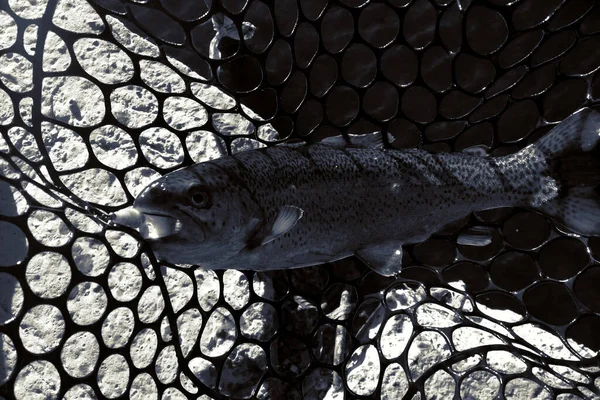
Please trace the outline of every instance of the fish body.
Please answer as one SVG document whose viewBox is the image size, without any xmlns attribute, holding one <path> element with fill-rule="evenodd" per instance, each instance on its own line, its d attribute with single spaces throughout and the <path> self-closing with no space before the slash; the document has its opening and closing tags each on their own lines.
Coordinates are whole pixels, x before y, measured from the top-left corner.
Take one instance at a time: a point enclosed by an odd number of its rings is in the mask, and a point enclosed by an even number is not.
<svg viewBox="0 0 600 400">
<path fill-rule="evenodd" d="M 320 143 L 296 148 L 278 146 L 244 152 L 202 163 L 168 174 L 146 188 L 135 201 L 134 209 L 149 218 L 167 219 L 156 236 L 147 235 L 158 258 L 174 263 L 193 264 L 212 269 L 230 268 L 260 270 L 301 267 L 328 262 L 356 254 L 377 272 L 387 275 L 397 273 L 401 267 L 402 245 L 420 242 L 450 223 L 467 216 L 474 211 L 510 206 L 537 208 L 564 222 L 578 233 L 596 232 L 600 226 L 600 215 L 595 195 L 582 182 L 575 190 L 576 197 L 569 196 L 556 162 L 563 154 L 584 154 L 596 145 L 600 132 L 600 113 L 586 109 L 566 120 L 540 141 L 512 155 L 501 157 L 484 157 L 461 153 L 431 154 L 419 149 L 400 150 L 339 146 Z M 581 223 L 581 215 L 570 216 L 583 200 L 588 202 L 583 211 L 589 216 L 592 210 L 599 216 Z"/>
</svg>

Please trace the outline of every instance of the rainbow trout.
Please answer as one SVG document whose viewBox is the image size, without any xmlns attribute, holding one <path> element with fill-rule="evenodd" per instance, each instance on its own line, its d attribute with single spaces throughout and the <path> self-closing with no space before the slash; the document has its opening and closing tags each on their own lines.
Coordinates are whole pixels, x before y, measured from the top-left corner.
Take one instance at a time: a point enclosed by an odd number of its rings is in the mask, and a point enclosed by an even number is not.
<svg viewBox="0 0 600 400">
<path fill-rule="evenodd" d="M 198 164 L 167 174 L 151 184 L 140 193 L 131 210 L 116 213 L 114 221 L 136 227 L 149 242 L 158 259 L 178 264 L 192 264 L 211 269 L 227 268 L 261 270 L 303 267 L 337 260 L 355 254 L 380 275 L 393 275 L 401 270 L 402 245 L 423 241 L 446 225 L 477 211 L 510 206 L 535 208 L 558 220 L 574 232 L 583 235 L 600 234 L 600 196 L 594 191 L 600 176 L 595 149 L 600 137 L 600 112 L 585 108 L 570 116 L 537 142 L 512 155 L 497 157 L 488 157 L 462 153 L 431 154 L 421 150 L 395 150 L 348 146 L 341 140 L 296 147 L 277 146 L 244 152 Z"/>
</svg>

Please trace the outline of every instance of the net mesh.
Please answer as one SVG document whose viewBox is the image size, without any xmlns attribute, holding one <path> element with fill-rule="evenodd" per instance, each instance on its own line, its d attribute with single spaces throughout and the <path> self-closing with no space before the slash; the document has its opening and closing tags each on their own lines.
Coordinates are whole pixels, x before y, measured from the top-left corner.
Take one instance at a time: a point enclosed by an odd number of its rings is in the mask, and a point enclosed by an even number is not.
<svg viewBox="0 0 600 400">
<path fill-rule="evenodd" d="M 107 213 L 126 207 L 148 182 L 177 168 L 231 153 L 292 140 L 315 142 L 331 135 L 390 132 L 394 148 L 422 147 L 432 152 L 455 151 L 482 145 L 493 155 L 510 154 L 543 135 L 556 123 L 583 106 L 598 107 L 600 96 L 600 4 L 592 0 L 389 0 L 385 3 L 365 0 L 223 0 L 219 1 L 151 0 L 0 0 L 0 395 L 7 399 L 110 398 L 153 399 L 331 399 L 354 398 L 571 399 L 600 398 L 600 291 L 600 240 L 574 236 L 542 215 L 521 208 L 479 212 L 444 229 L 429 240 L 409 248 L 399 279 L 380 277 L 353 258 L 315 267 L 273 272 L 215 271 L 159 263 L 135 231 L 106 226 Z M 493 239 L 489 245 L 477 248 L 460 244 L 460 234 L 473 226 L 489 226 Z"/>
</svg>

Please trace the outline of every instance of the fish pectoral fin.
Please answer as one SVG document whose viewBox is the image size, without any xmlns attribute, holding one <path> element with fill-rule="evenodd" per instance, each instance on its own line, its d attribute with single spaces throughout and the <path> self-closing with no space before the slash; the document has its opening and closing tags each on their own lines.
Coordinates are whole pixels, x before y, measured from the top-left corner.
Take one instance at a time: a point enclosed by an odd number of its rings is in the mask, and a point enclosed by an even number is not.
<svg viewBox="0 0 600 400">
<path fill-rule="evenodd" d="M 482 247 L 491 244 L 493 239 L 490 228 L 486 226 L 475 226 L 469 228 L 458 235 L 457 240 L 458 245 L 465 245 L 478 247 Z"/>
<path fill-rule="evenodd" d="M 293 228 L 298 221 L 302 218 L 304 211 L 300 208 L 289 205 L 281 207 L 269 233 L 265 236 L 261 242 L 262 246 L 274 240 L 278 237 L 284 234 Z"/>
<path fill-rule="evenodd" d="M 389 241 L 381 243 L 368 245 L 356 250 L 355 255 L 374 271 L 384 276 L 393 276 L 400 272 L 402 268 L 402 258 L 403 252 L 401 243 L 397 241 Z"/>
</svg>

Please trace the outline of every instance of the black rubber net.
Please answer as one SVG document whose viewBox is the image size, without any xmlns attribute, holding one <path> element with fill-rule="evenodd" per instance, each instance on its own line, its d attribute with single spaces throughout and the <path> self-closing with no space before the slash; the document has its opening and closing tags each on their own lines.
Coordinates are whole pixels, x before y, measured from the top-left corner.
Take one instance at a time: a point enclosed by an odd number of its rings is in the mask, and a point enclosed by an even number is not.
<svg viewBox="0 0 600 400">
<path fill-rule="evenodd" d="M 108 213 L 130 206 L 141 189 L 159 176 L 192 163 L 291 140 L 311 143 L 336 134 L 390 133 L 395 140 L 385 144 L 397 148 L 422 147 L 433 152 L 457 151 L 483 145 L 493 156 L 512 153 L 534 141 L 579 107 L 600 105 L 600 3 L 593 0 L 273 0 L 89 0 L 0 0 L 0 349 L 0 397 L 7 399 L 369 399 L 600 399 L 600 239 L 575 236 L 542 215 L 526 209 L 501 209 L 477 213 L 407 250 L 399 279 L 381 277 L 353 258 L 322 266 L 274 272 L 216 271 L 159 263 L 136 232 L 104 224 Z M 494 235 L 491 244 L 478 248 L 457 243 L 460 233 L 474 226 L 487 226 Z"/>
</svg>

